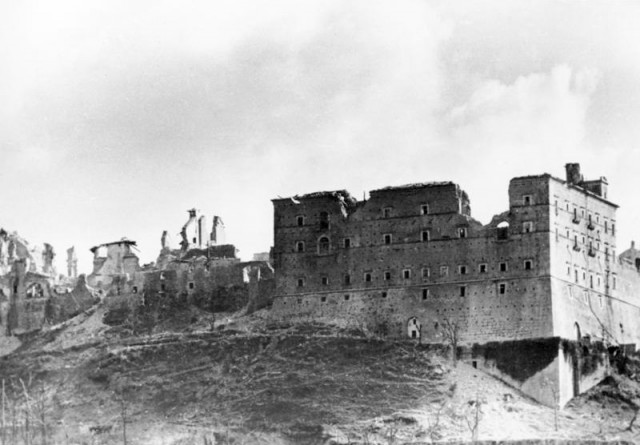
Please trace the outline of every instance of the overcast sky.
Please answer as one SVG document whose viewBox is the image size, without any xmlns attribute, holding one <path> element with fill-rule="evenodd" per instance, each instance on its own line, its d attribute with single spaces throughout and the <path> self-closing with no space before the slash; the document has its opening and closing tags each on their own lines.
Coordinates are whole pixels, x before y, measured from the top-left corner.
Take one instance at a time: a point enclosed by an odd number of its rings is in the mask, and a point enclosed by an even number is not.
<svg viewBox="0 0 640 445">
<path fill-rule="evenodd" d="M 566 162 L 580 162 L 586 178 L 608 177 L 611 199 L 622 206 L 618 213 L 618 252 L 640 235 L 640 212 L 636 175 L 640 157 L 640 2 L 614 1 L 299 1 L 113 1 L 0 1 L 0 225 L 36 243 L 49 242 L 56 247 L 58 270 L 65 271 L 65 249 L 74 244 L 79 252 L 82 272 L 91 272 L 90 246 L 126 237 L 139 241 L 141 262 L 156 260 L 162 231 L 167 229 L 175 242 L 191 207 L 221 216 L 227 227 L 227 240 L 237 246 L 243 259 L 272 245 L 272 198 L 344 187 L 361 200 L 363 192 L 388 185 L 441 180 L 457 181 L 470 195 L 473 216 L 484 223 L 508 208 L 507 187 L 511 177 L 547 172 L 563 178 Z"/>
</svg>

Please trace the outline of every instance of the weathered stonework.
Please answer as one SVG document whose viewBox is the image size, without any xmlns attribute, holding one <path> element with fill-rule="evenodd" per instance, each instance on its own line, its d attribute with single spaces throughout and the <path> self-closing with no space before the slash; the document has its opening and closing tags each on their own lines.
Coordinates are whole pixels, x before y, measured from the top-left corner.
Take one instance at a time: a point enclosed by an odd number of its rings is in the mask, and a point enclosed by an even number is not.
<svg viewBox="0 0 640 445">
<path fill-rule="evenodd" d="M 578 164 L 568 164 L 566 181 L 547 174 L 511 179 L 509 187 L 509 210 L 495 217 L 486 226 L 471 218 L 469 200 L 465 192 L 453 183 L 414 184 L 371 191 L 369 200 L 357 201 L 345 191 L 323 192 L 274 200 L 274 261 L 276 276 L 274 314 L 287 317 L 341 319 L 398 336 L 414 335 L 424 342 L 444 342 L 443 323 L 452 323 L 457 327 L 460 343 L 468 345 L 521 340 L 560 338 L 580 342 L 585 339 L 616 345 L 639 343 L 640 327 L 635 321 L 640 315 L 640 276 L 634 259 L 640 258 L 635 251 L 618 260 L 616 256 L 615 230 L 617 206 L 607 199 L 607 180 L 584 181 Z M 560 406 L 598 381 L 572 372 L 577 365 L 567 354 L 557 350 L 556 359 L 538 376 L 531 375 L 517 386 L 545 403 L 554 404 L 550 391 L 538 391 L 543 381 L 557 390 Z"/>
</svg>

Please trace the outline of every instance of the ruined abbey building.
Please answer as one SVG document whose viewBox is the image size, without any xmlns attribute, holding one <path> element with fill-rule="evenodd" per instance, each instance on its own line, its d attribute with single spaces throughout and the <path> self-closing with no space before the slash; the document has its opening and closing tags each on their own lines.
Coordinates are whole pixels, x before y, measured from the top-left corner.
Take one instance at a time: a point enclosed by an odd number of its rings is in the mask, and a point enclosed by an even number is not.
<svg viewBox="0 0 640 445">
<path fill-rule="evenodd" d="M 0 227 L 0 342 L 5 337 L 23 334 L 41 329 L 45 325 L 54 325 L 74 316 L 90 307 L 97 299 L 86 286 L 83 276 L 77 278 L 75 250 L 71 248 L 67 250 L 69 276 L 66 277 L 57 273 L 54 263 L 55 253 L 53 247 L 45 242 L 42 246 L 31 244 L 15 232 L 8 232 Z"/>
<path fill-rule="evenodd" d="M 91 251 L 94 255 L 93 270 L 86 280 L 101 295 L 111 314 L 121 313 L 117 316 L 107 315 L 108 323 L 116 325 L 123 323 L 128 314 L 143 307 L 147 310 L 154 308 L 182 308 L 196 306 L 209 312 L 235 311 L 244 308 L 254 310 L 270 303 L 274 288 L 273 271 L 269 261 L 257 261 L 243 262 L 237 256 L 237 250 L 234 244 L 224 244 L 224 225 L 220 216 L 214 216 L 210 233 L 204 216 L 196 209 L 189 209 L 187 221 L 179 232 L 180 239 L 179 247 L 173 248 L 168 231 L 164 231 L 160 239 L 161 250 L 155 263 L 140 266 L 136 250 L 136 242 L 125 238 L 93 247 Z"/>
<path fill-rule="evenodd" d="M 514 178 L 509 183 L 509 209 L 484 225 L 471 217 L 469 196 L 452 182 L 413 184 L 370 191 L 370 199 L 358 202 L 346 191 L 322 192 L 274 200 L 274 263 L 276 274 L 274 313 L 284 317 L 339 320 L 392 336 L 405 336 L 423 342 L 443 343 L 453 335 L 463 347 L 463 359 L 499 377 L 545 404 L 562 404 L 599 382 L 608 370 L 604 347 L 634 348 L 640 340 L 640 253 L 633 248 L 616 257 L 616 204 L 609 201 L 606 178 L 584 181 L 578 164 L 567 164 L 565 180 L 547 174 Z"/>
</svg>

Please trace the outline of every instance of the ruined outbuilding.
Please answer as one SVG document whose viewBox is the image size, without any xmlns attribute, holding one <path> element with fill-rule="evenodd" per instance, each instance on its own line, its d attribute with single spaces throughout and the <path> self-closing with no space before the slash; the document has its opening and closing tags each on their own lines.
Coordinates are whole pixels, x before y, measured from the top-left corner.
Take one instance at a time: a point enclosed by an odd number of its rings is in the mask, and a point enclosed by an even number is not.
<svg viewBox="0 0 640 445">
<path fill-rule="evenodd" d="M 54 264 L 55 253 L 53 247 L 45 242 L 43 246 L 33 246 L 15 232 L 10 233 L 0 228 L 0 336 L 18 335 L 39 330 L 47 324 L 53 324 L 66 319 L 86 309 L 95 303 L 95 299 L 84 284 L 84 278 L 79 280 L 58 276 Z M 69 289 L 62 292 L 61 289 Z M 58 308 L 53 312 L 53 308 Z"/>
<path fill-rule="evenodd" d="M 603 177 L 585 182 L 578 164 L 567 164 L 565 180 L 546 174 L 513 178 L 508 186 L 509 209 L 485 225 L 472 218 L 469 197 L 458 185 L 448 182 L 414 184 L 373 190 L 367 201 L 358 201 L 345 191 L 322 192 L 274 200 L 274 259 L 276 287 L 273 308 L 276 316 L 345 321 L 385 335 L 402 336 L 429 343 L 448 343 L 453 335 L 463 348 L 463 359 L 507 381 L 543 403 L 564 405 L 569 399 L 600 381 L 606 372 L 605 348 L 634 348 L 640 340 L 640 253 L 633 248 L 616 257 L 616 205 L 608 199 L 608 181 Z"/>
</svg>

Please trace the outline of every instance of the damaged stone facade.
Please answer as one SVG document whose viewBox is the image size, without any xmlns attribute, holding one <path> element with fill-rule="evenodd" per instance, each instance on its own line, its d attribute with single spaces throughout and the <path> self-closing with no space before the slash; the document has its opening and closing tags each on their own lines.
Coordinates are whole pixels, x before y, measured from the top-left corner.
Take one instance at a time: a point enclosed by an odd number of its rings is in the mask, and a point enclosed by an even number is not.
<svg viewBox="0 0 640 445">
<path fill-rule="evenodd" d="M 509 209 L 484 225 L 472 218 L 468 195 L 453 183 L 425 183 L 374 190 L 367 201 L 357 201 L 345 191 L 322 192 L 274 200 L 274 263 L 276 274 L 274 313 L 285 317 L 340 320 L 390 335 L 415 337 L 424 342 L 444 342 L 444 326 L 455 326 L 462 345 L 469 345 L 557 338 L 578 342 L 597 341 L 607 345 L 637 344 L 640 339 L 640 273 L 640 255 L 635 250 L 616 257 L 616 205 L 609 201 L 606 178 L 585 182 L 578 164 L 567 164 L 565 181 L 547 174 L 514 178 L 509 183 Z M 547 404 L 555 404 L 549 383 L 558 390 L 561 405 L 602 379 L 603 369 L 588 377 L 575 372 L 579 359 L 566 355 L 556 342 L 556 357 L 548 366 L 525 379 L 512 382 L 526 393 Z M 468 359 L 503 377 L 493 362 L 468 355 Z"/>
<path fill-rule="evenodd" d="M 168 232 L 164 231 L 161 238 L 161 249 L 156 263 L 141 268 L 137 257 L 133 252 L 136 243 L 127 239 L 98 246 L 91 249 L 95 256 L 93 273 L 88 277 L 89 285 L 99 289 L 108 304 L 118 305 L 121 298 L 135 297 L 142 303 L 161 300 L 196 305 L 211 312 L 234 311 L 246 307 L 257 309 L 270 304 L 275 287 L 272 268 L 268 261 L 242 262 L 237 256 L 237 250 L 234 245 L 217 243 L 224 239 L 222 219 L 214 215 L 212 232 L 205 236 L 206 219 L 194 208 L 188 211 L 189 218 L 181 230 L 182 241 L 180 249 L 172 249 L 168 237 Z"/>
<path fill-rule="evenodd" d="M 54 324 L 65 320 L 90 307 L 96 300 L 84 283 L 84 276 L 79 280 L 57 276 L 54 264 L 55 253 L 53 247 L 46 243 L 42 247 L 32 246 L 15 232 L 9 233 L 0 228 L 0 336 L 18 335 L 38 330 L 47 324 Z"/>
</svg>

